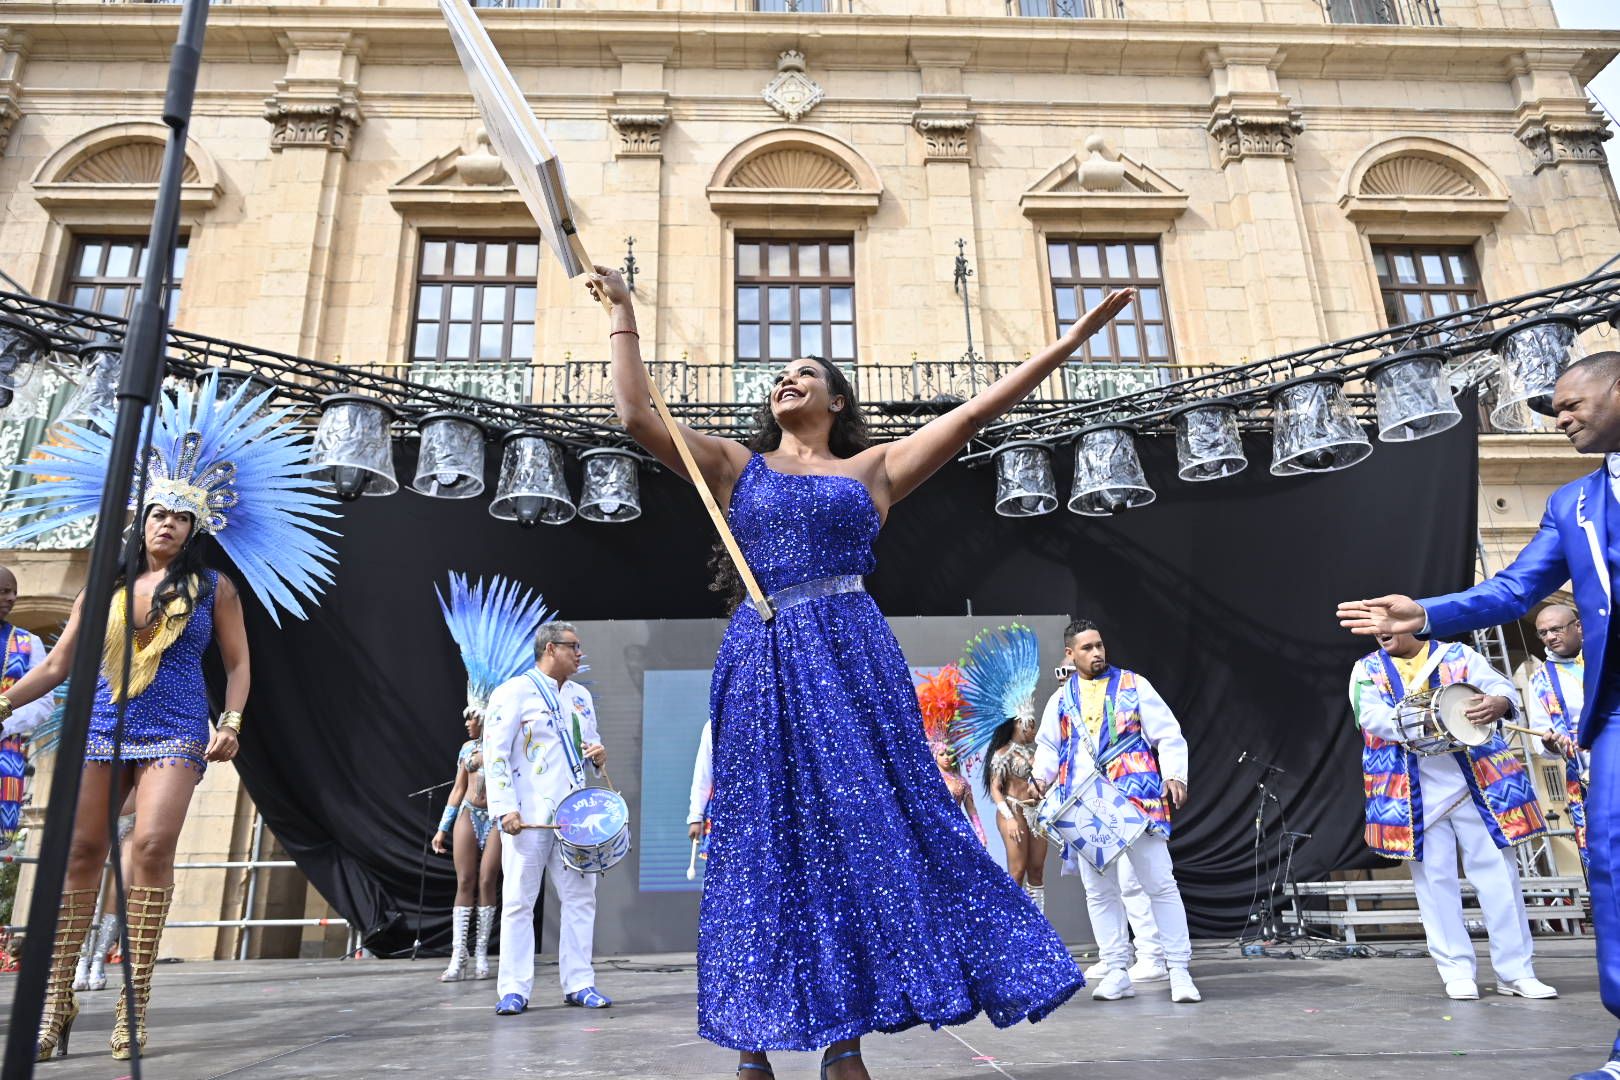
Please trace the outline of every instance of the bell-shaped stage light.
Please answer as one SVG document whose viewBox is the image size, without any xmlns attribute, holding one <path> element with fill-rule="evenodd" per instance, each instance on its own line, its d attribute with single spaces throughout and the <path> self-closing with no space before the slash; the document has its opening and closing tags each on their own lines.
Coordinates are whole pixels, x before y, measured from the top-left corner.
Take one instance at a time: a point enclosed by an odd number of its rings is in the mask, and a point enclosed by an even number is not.
<svg viewBox="0 0 1620 1080">
<path fill-rule="evenodd" d="M 1243 471 L 1248 465 L 1241 440 L 1236 406 L 1229 401 L 1211 400 L 1182 407 L 1171 414 L 1170 419 L 1175 431 L 1178 475 L 1182 480 L 1198 482 L 1225 478 Z"/>
<path fill-rule="evenodd" d="M 569 522 L 577 513 L 566 486 L 561 452 L 559 446 L 535 430 L 519 429 L 507 433 L 502 440 L 503 453 L 497 490 L 489 508 L 491 515 L 504 520 L 512 520 L 526 528 L 542 523 L 555 525 Z"/>
<path fill-rule="evenodd" d="M 1506 432 L 1538 430 L 1537 422 L 1527 412 L 1549 417 L 1555 415 L 1551 403 L 1555 383 L 1567 366 L 1579 357 L 1578 326 L 1573 318 L 1561 315 L 1547 315 L 1527 319 L 1496 332 L 1490 339 L 1490 349 L 1499 356 L 1496 403 L 1491 412 L 1491 424 L 1497 430 Z"/>
<path fill-rule="evenodd" d="M 104 340 L 80 346 L 76 351 L 78 363 L 69 378 L 77 384 L 57 419 L 81 424 L 95 417 L 109 417 L 116 412 L 116 395 L 121 380 L 123 343 Z"/>
<path fill-rule="evenodd" d="M 1059 502 L 1049 446 L 1035 442 L 1015 442 L 1001 445 L 993 454 L 996 477 L 995 511 L 998 515 L 1010 517 L 1034 517 L 1054 512 Z"/>
<path fill-rule="evenodd" d="M 1126 424 L 1098 426 L 1081 433 L 1076 444 L 1075 467 L 1071 495 L 1067 507 L 1071 512 L 1088 516 L 1104 516 L 1148 505 L 1156 499 L 1156 493 L 1147 483 L 1134 443 L 1134 430 Z"/>
<path fill-rule="evenodd" d="M 49 339 L 26 323 L 13 318 L 0 316 L 0 409 L 16 408 L 19 413 L 30 409 L 37 401 L 43 382 L 44 359 L 50 350 Z"/>
<path fill-rule="evenodd" d="M 1375 389 L 1375 400 L 1380 440 L 1387 442 L 1413 441 L 1445 431 L 1460 422 L 1461 414 L 1454 400 L 1445 366 L 1448 355 L 1438 350 L 1415 350 L 1389 356 L 1373 364 L 1366 372 Z"/>
<path fill-rule="evenodd" d="M 581 454 L 584 470 L 584 478 L 578 515 L 590 521 L 605 523 L 621 523 L 637 519 L 641 514 L 639 491 L 639 459 L 632 452 L 617 448 L 596 448 Z"/>
<path fill-rule="evenodd" d="M 471 416 L 451 411 L 437 411 L 423 415 L 418 422 L 420 441 L 417 469 L 410 488 L 427 496 L 450 499 L 470 498 L 480 495 L 485 488 L 484 477 L 485 432 L 483 426 Z"/>
<path fill-rule="evenodd" d="M 312 475 L 317 481 L 334 485 L 340 499 L 352 501 L 363 495 L 390 495 L 399 488 L 394 469 L 390 426 L 396 414 L 392 408 L 379 400 L 361 395 L 339 394 L 324 398 L 320 404 L 321 413 L 313 441 L 311 459 L 316 468 Z"/>
<path fill-rule="evenodd" d="M 1280 384 L 1271 390 L 1270 400 L 1273 411 L 1273 459 L 1270 472 L 1277 476 L 1338 471 L 1358 463 L 1372 452 L 1372 443 L 1353 414 L 1339 377 L 1331 375 L 1312 375 Z"/>
<path fill-rule="evenodd" d="M 200 371 L 195 380 L 198 386 L 203 386 L 211 375 L 217 377 L 217 394 L 222 399 L 229 399 L 245 386 L 247 388 L 243 401 L 249 401 L 275 389 L 275 382 L 256 373 L 240 369 L 221 367 L 210 367 Z"/>
</svg>

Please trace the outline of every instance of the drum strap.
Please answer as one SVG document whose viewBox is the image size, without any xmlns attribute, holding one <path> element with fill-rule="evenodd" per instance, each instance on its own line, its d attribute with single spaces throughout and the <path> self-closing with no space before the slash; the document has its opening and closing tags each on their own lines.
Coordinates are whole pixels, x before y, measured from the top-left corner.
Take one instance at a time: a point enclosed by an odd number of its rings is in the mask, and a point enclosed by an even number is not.
<svg viewBox="0 0 1620 1080">
<path fill-rule="evenodd" d="M 1439 647 L 1437 643 L 1430 641 L 1429 645 L 1430 653 L 1425 663 L 1416 674 L 1413 680 L 1414 687 L 1420 687 L 1427 684 L 1436 688 L 1440 685 L 1435 673 L 1445 654 L 1445 650 Z M 1392 657 L 1385 650 L 1380 650 L 1379 655 L 1389 682 L 1394 702 L 1399 702 L 1411 693 L 1413 688 L 1405 686 Z"/>
<path fill-rule="evenodd" d="M 532 669 L 525 674 L 534 685 L 548 708 L 550 726 L 561 745 L 566 759 L 575 779 L 576 786 L 582 787 L 586 784 L 583 761 L 578 748 L 574 743 L 571 730 L 566 730 L 563 722 L 561 704 L 557 694 L 553 692 L 542 675 Z"/>
</svg>

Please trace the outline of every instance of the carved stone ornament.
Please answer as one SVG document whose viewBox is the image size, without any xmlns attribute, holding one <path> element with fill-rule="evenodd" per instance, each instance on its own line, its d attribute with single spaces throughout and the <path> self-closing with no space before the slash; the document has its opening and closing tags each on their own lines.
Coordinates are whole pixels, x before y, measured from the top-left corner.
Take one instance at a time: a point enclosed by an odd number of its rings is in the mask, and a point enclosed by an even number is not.
<svg viewBox="0 0 1620 1080">
<path fill-rule="evenodd" d="M 272 97 L 266 99 L 265 117 L 273 126 L 271 145 L 275 152 L 289 147 L 317 147 L 349 153 L 355 132 L 363 119 L 357 100 L 345 96 L 337 99 L 303 101 Z"/>
<path fill-rule="evenodd" d="M 938 114 L 918 113 L 913 115 L 913 125 L 925 141 L 925 160 L 967 162 L 971 160 L 971 133 L 974 123 L 973 116 L 965 114 Z"/>
<path fill-rule="evenodd" d="M 9 94 L 0 94 L 0 156 L 4 155 L 8 146 L 10 133 L 14 124 L 21 114 L 20 109 L 14 97 Z"/>
<path fill-rule="evenodd" d="M 1221 165 L 1251 157 L 1293 158 L 1295 137 L 1305 129 L 1299 113 L 1291 110 L 1249 113 L 1223 109 L 1211 119 L 1207 129 L 1220 146 Z"/>
<path fill-rule="evenodd" d="M 779 54 L 778 73 L 762 91 L 762 99 L 789 122 L 796 122 L 823 100 L 824 90 L 805 73 L 805 56 L 796 50 L 788 50 Z"/>
<path fill-rule="evenodd" d="M 1535 172 L 1567 163 L 1604 165 L 1608 162 L 1602 143 L 1613 137 L 1613 132 L 1603 123 L 1569 123 L 1546 122 L 1529 125 L 1520 132 L 1519 139 L 1534 153 L 1536 161 Z"/>
<path fill-rule="evenodd" d="M 482 128 L 478 128 L 475 139 L 476 146 L 473 151 L 462 154 L 455 159 L 455 170 L 458 178 L 467 186 L 499 186 L 507 183 L 505 169 L 499 158 L 491 151 L 489 134 Z"/>
<path fill-rule="evenodd" d="M 611 113 L 608 120 L 620 138 L 615 153 L 617 157 L 661 157 L 661 134 L 669 122 L 669 114 L 664 112 L 634 113 Z"/>
</svg>

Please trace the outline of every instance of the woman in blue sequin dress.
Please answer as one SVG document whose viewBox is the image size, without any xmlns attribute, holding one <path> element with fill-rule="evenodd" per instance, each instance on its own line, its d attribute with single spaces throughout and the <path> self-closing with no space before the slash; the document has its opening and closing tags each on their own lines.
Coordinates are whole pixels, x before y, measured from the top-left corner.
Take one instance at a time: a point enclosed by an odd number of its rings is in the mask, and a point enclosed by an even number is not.
<svg viewBox="0 0 1620 1080">
<path fill-rule="evenodd" d="M 113 688 L 123 686 L 123 653 L 128 641 L 123 580 L 111 603 L 108 635 L 93 705 L 56 945 L 58 967 L 65 950 L 75 957 L 88 923 L 109 845 L 109 800 L 133 792 L 135 819 L 127 868 L 129 953 L 136 990 L 137 1013 L 132 1024 L 120 995 L 112 1045 L 114 1058 L 129 1058 L 131 1041 L 146 1045 L 145 1012 L 152 968 L 173 889 L 176 842 L 207 761 L 230 761 L 238 750 L 237 733 L 224 724 L 213 731 L 202 657 L 211 644 L 218 644 L 226 674 L 225 715 L 239 715 L 250 689 L 248 648 L 240 596 L 230 579 L 204 566 L 193 515 L 152 504 L 131 540 L 141 572 L 134 577 L 134 654 L 129 669 L 129 693 L 114 772 L 114 735 L 120 708 Z M 50 656 L 4 694 L 11 709 L 47 695 L 66 679 L 77 647 L 100 647 L 79 641 L 82 596 Z M 64 1000 L 48 999 L 40 1040 L 40 1059 L 58 1049 L 65 1052 L 77 1008 L 70 991 L 53 985 L 49 994 L 64 994 Z"/>
<path fill-rule="evenodd" d="M 898 441 L 868 446 L 853 391 L 834 365 L 811 359 L 790 362 L 779 373 L 750 446 L 686 430 L 685 439 L 775 612 L 769 622 L 747 604 L 735 611 L 717 658 L 711 688 L 714 758 L 713 832 L 700 918 L 698 1009 L 701 1036 L 741 1052 L 739 1075 L 752 1080 L 771 1074 L 766 1051 L 827 1049 L 823 1075 L 843 1080 L 866 1077 L 858 1042 L 863 1034 L 962 1023 L 983 1011 L 999 1027 L 1044 1017 L 1083 985 L 1083 978 L 1052 927 L 986 852 L 951 798 L 926 745 L 909 667 L 884 617 L 860 583 L 874 568 L 872 544 L 890 508 L 961 451 L 975 432 L 1011 408 L 1129 302 L 1128 291 L 1110 296 L 1053 345 L 966 403 Z M 617 411 L 633 437 L 668 467 L 686 475 L 673 443 L 651 408 L 629 292 L 616 272 L 598 266 L 591 285 L 614 303 L 611 337 Z"/>
</svg>

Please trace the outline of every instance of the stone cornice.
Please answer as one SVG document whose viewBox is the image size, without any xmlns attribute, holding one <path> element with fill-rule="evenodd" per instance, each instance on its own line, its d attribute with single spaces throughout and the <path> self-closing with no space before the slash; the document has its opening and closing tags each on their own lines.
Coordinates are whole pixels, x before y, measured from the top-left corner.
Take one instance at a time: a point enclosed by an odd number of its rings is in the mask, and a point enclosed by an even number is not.
<svg viewBox="0 0 1620 1080">
<path fill-rule="evenodd" d="M 828 61 L 823 69 L 915 69 L 918 56 L 962 55 L 964 69 L 1112 73 L 1201 73 L 1207 70 L 1204 53 L 1212 40 L 1231 50 L 1278 49 L 1284 55 L 1277 72 L 1284 77 L 1404 76 L 1500 80 L 1517 53 L 1572 55 L 1576 77 L 1589 80 L 1620 51 L 1620 31 L 1570 30 L 1125 20 L 1032 20 L 998 17 L 818 14 L 810 37 L 803 16 L 771 13 L 615 10 L 494 9 L 480 12 L 498 47 L 516 67 L 538 62 L 612 67 L 622 55 L 667 54 L 673 67 L 763 67 L 785 46 L 801 40 Z M 455 61 L 436 6 L 259 4 L 234 2 L 210 10 L 206 55 L 212 60 L 276 60 L 278 34 L 364 31 L 369 41 L 371 62 Z M 35 58 L 89 60 L 105 57 L 166 59 L 178 24 L 179 6 L 69 2 L 8 2 L 7 25 L 30 32 Z"/>
</svg>

